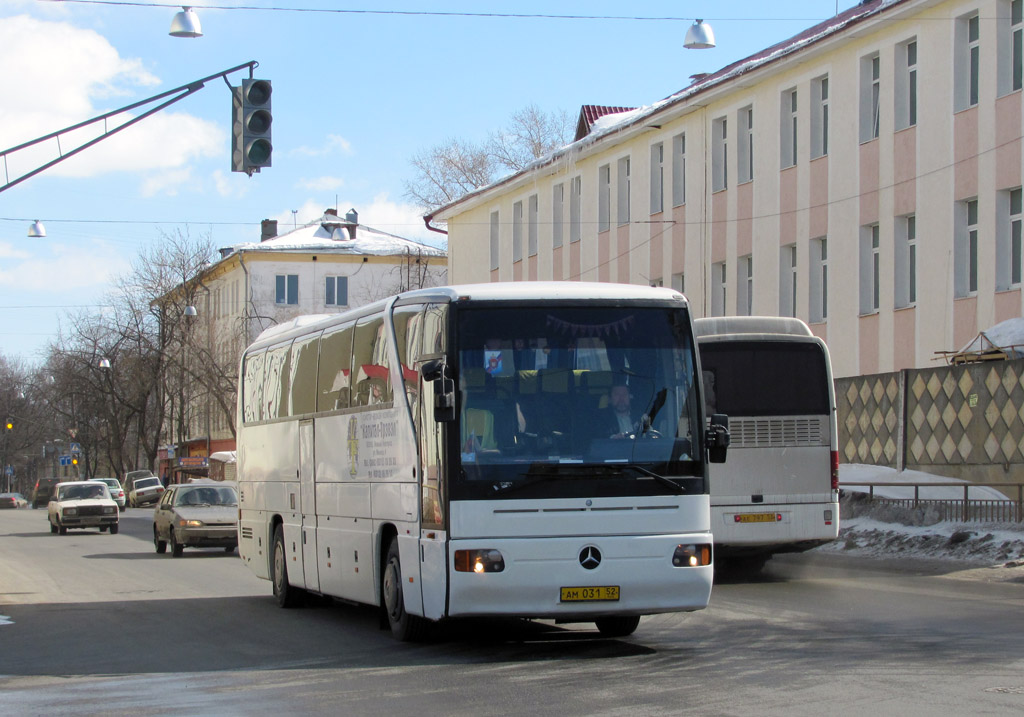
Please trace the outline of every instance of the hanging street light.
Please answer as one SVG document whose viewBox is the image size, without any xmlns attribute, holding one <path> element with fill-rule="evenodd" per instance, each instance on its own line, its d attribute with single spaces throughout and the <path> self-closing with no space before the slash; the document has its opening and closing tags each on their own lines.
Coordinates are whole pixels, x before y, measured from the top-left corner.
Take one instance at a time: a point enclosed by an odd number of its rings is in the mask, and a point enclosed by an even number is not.
<svg viewBox="0 0 1024 717">
<path fill-rule="evenodd" d="M 190 6 L 183 6 L 182 11 L 176 13 L 172 21 L 169 33 L 171 37 L 192 38 L 200 37 L 203 35 L 200 22 L 198 16 Z"/>
<path fill-rule="evenodd" d="M 713 31 L 710 25 L 701 19 L 697 19 L 690 27 L 686 34 L 684 42 L 684 47 L 688 49 L 707 49 L 715 47 L 715 40 Z"/>
<path fill-rule="evenodd" d="M 38 220 L 29 226 L 28 235 L 29 238 L 42 238 L 46 237 L 46 233 L 44 225 Z"/>
</svg>

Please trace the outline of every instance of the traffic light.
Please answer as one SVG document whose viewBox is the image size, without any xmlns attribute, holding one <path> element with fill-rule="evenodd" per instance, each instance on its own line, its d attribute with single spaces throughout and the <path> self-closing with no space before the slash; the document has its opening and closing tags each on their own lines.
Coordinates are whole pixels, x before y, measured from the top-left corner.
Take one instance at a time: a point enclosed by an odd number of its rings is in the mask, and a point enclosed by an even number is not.
<svg viewBox="0 0 1024 717">
<path fill-rule="evenodd" d="M 233 114 L 232 119 L 232 171 L 245 172 L 250 175 L 264 167 L 270 167 L 272 156 L 271 129 L 272 122 L 271 107 L 272 86 L 270 80 L 254 79 L 243 80 L 240 87 L 232 87 Z"/>
<path fill-rule="evenodd" d="M 14 426 L 12 419 L 11 420 L 10 418 L 6 420 L 6 424 L 5 424 L 7 432 L 8 431 L 12 431 Z"/>
</svg>

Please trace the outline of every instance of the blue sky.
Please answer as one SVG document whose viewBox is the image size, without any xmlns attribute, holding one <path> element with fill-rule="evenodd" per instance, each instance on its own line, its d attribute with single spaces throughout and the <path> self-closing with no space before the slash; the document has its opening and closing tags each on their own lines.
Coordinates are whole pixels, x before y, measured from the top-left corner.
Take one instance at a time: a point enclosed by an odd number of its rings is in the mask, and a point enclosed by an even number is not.
<svg viewBox="0 0 1024 717">
<path fill-rule="evenodd" d="M 0 355 L 29 362 L 39 361 L 70 310 L 101 305 L 113 282 L 128 271 L 139 250 L 178 232 L 210 237 L 217 247 L 258 239 L 260 220 L 273 217 L 283 225 L 313 220 L 327 207 L 356 208 L 363 223 L 413 239 L 436 241 L 424 228 L 417 208 L 404 199 L 404 182 L 413 176 L 409 160 L 418 151 L 455 137 L 478 142 L 528 104 L 577 114 L 582 104 L 637 106 L 657 101 L 685 87 L 693 73 L 712 71 L 785 38 L 854 4 L 853 0 L 722 1 L 622 2 L 405 0 L 341 3 L 324 0 L 220 0 L 208 4 L 292 8 L 681 18 L 659 21 L 445 16 L 205 8 L 195 3 L 205 36 L 182 40 L 166 34 L 177 7 L 32 0 L 0 0 L 0 150 L 255 59 L 259 64 L 255 76 L 273 81 L 273 166 L 252 177 L 230 171 L 230 92 L 221 78 L 207 83 L 203 90 L 45 172 L 0 193 Z M 698 16 L 712 24 L 719 46 L 710 50 L 684 50 L 682 43 L 687 27 Z M 45 149 L 8 158 L 11 179 L 58 156 L 52 141 Z M 29 239 L 26 230 L 35 218 L 44 222 L 47 238 Z M 236 86 L 248 72 L 236 72 L 228 80 Z"/>
</svg>

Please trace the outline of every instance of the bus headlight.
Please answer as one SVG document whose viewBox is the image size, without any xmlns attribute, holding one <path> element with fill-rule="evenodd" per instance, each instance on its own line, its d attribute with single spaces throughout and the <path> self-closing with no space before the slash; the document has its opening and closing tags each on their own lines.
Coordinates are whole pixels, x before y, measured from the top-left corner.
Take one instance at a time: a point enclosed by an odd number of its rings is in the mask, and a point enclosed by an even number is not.
<svg viewBox="0 0 1024 717">
<path fill-rule="evenodd" d="M 672 564 L 676 567 L 689 567 L 706 566 L 711 564 L 712 556 L 711 544 L 685 544 L 683 545 L 677 545 L 672 557 Z"/>
<path fill-rule="evenodd" d="M 455 570 L 459 572 L 490 573 L 503 571 L 505 566 L 502 554 L 497 549 L 483 549 L 479 550 L 455 550 L 454 562 Z"/>
</svg>

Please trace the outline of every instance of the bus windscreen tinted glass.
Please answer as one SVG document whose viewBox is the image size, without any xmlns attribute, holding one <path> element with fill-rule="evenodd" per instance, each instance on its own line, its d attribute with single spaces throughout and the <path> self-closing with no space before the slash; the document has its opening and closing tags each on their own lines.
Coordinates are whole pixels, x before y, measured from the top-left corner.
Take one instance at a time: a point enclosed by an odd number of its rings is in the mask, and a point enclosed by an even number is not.
<svg viewBox="0 0 1024 717">
<path fill-rule="evenodd" d="M 699 345 L 707 413 L 723 413 L 734 417 L 824 415 L 829 414 L 828 378 L 824 355 L 818 345 L 807 343 L 751 341 L 704 342 Z"/>
</svg>

